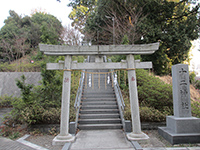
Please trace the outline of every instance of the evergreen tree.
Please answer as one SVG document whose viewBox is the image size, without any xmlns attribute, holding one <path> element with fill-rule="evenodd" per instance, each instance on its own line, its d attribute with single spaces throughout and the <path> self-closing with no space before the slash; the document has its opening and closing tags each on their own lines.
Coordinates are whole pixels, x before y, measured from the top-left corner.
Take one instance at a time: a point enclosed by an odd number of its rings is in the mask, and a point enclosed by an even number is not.
<svg viewBox="0 0 200 150">
<path fill-rule="evenodd" d="M 35 50 L 39 43 L 54 44 L 60 44 L 62 43 L 61 34 L 63 30 L 63 28 L 60 21 L 55 17 L 49 14 L 44 13 L 40 12 L 40 13 L 37 12 L 30 17 L 28 16 L 23 16 L 25 17 L 19 16 L 15 11 L 9 10 L 10 16 L 4 21 L 5 25 L 1 28 L 0 33 L 0 58 L 10 62 L 19 58 L 29 53 L 32 49 Z"/>
</svg>

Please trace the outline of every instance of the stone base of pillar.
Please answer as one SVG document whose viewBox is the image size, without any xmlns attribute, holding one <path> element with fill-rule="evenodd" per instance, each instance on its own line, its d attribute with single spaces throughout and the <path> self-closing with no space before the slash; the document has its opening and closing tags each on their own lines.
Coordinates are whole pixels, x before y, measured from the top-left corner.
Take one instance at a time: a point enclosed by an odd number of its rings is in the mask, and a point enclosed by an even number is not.
<svg viewBox="0 0 200 150">
<path fill-rule="evenodd" d="M 74 142 L 75 138 L 75 136 L 73 136 L 70 134 L 63 136 L 62 135 L 58 135 L 53 139 L 52 144 L 53 145 L 64 145 L 65 143 Z"/>
<path fill-rule="evenodd" d="M 144 140 L 149 139 L 149 136 L 142 132 L 140 134 L 136 134 L 132 132 L 128 134 L 127 135 L 128 140 L 134 141 L 135 140 Z"/>
</svg>

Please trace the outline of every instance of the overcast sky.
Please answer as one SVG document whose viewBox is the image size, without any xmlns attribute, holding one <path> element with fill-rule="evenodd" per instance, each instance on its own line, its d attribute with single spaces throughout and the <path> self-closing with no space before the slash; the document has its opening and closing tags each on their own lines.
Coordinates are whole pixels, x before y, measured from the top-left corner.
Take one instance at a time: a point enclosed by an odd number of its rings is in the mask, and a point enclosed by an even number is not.
<svg viewBox="0 0 200 150">
<path fill-rule="evenodd" d="M 1 2 L 0 9 L 0 28 L 4 25 L 4 21 L 9 15 L 9 10 L 13 10 L 19 15 L 23 15 L 21 16 L 28 15 L 30 16 L 32 10 L 37 9 L 41 9 L 50 14 L 55 16 L 56 17 L 61 21 L 63 25 L 67 25 L 70 24 L 70 20 L 68 17 L 69 13 L 71 12 L 71 8 L 66 5 L 69 3 L 69 0 L 61 0 L 61 2 L 57 2 L 56 0 L 3 0 L 3 2 Z"/>
</svg>

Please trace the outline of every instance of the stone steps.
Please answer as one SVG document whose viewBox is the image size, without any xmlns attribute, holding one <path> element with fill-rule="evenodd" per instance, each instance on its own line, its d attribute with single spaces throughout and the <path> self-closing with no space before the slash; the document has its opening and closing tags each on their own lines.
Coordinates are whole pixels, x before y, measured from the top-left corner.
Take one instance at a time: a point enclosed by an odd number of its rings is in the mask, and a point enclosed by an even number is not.
<svg viewBox="0 0 200 150">
<path fill-rule="evenodd" d="M 117 97 L 113 94 L 102 94 L 92 95 L 88 94 L 90 95 L 82 95 L 82 98 L 114 98 Z"/>
<path fill-rule="evenodd" d="M 107 97 L 111 96 L 115 96 L 115 93 L 114 92 L 108 93 L 110 92 L 101 92 L 91 93 L 87 92 L 89 93 L 83 93 L 82 96 L 88 96 L 92 97 L 103 96 L 101 95 L 105 96 L 109 96 Z"/>
<path fill-rule="evenodd" d="M 82 111 L 83 110 L 94 109 L 118 109 L 118 106 L 116 105 L 85 105 L 81 106 Z"/>
<path fill-rule="evenodd" d="M 112 90 L 102 90 L 96 91 L 98 90 L 90 91 L 92 90 L 88 91 L 83 91 L 83 95 L 88 95 L 86 94 L 91 95 L 97 95 L 100 94 L 98 95 L 103 94 L 114 94 L 116 93 Z"/>
<path fill-rule="evenodd" d="M 81 104 L 82 106 L 91 105 L 91 106 L 94 105 L 117 105 L 117 102 L 115 101 L 91 101 L 87 102 L 82 102 Z"/>
<path fill-rule="evenodd" d="M 106 118 L 101 119 L 103 118 L 99 119 L 79 119 L 79 124 L 108 124 L 121 123 L 121 119 L 117 118 L 111 118 L 113 119 L 109 118 L 104 119 Z"/>
<path fill-rule="evenodd" d="M 82 95 L 81 100 L 81 105 L 79 113 L 80 113 L 78 121 L 78 128 L 81 130 L 90 130 L 111 129 L 121 129 L 122 127 L 119 111 L 118 107 L 114 90 L 112 86 L 112 83 L 107 84 L 107 77 L 106 80 L 106 88 L 105 85 L 105 75 L 100 75 L 100 89 L 99 86 L 99 75 L 97 74 L 93 75 L 93 81 L 91 75 L 90 81 L 92 81 L 91 87 L 89 87 L 89 76 L 87 73 L 87 87 L 84 81 L 84 83 Z M 93 72 L 94 70 L 86 70 L 89 72 Z M 109 71 L 107 70 L 100 70 L 104 72 Z M 95 71 L 99 72 L 99 70 L 95 70 Z M 92 84 L 94 84 L 94 87 L 92 87 Z"/>
<path fill-rule="evenodd" d="M 111 86 L 113 85 L 108 85 L 108 83 L 105 90 L 105 85 L 99 88 L 99 87 L 95 85 L 93 88 L 91 84 L 91 88 L 90 86 L 89 88 L 87 84 L 87 88 L 85 85 L 83 90 L 84 92 L 87 91 L 92 91 L 96 92 L 101 91 L 99 92 L 104 91 L 109 91 L 107 90 L 111 91 L 114 91 L 113 87 Z"/>
<path fill-rule="evenodd" d="M 87 125 L 83 124 L 85 125 L 79 125 L 79 129 L 82 130 L 98 130 L 113 129 L 121 129 L 122 128 L 122 124 L 85 124 Z"/>
<path fill-rule="evenodd" d="M 80 113 L 83 114 L 105 114 L 110 113 L 108 114 L 113 113 L 119 113 L 119 110 L 117 109 L 94 109 L 82 110 L 81 108 Z"/>
<path fill-rule="evenodd" d="M 83 98 L 81 99 L 83 103 L 84 102 L 93 102 L 106 101 L 116 101 L 116 98 L 111 98 L 113 97 L 108 98 L 104 97 L 106 98 Z"/>
<path fill-rule="evenodd" d="M 92 118 L 99 119 L 113 118 L 120 118 L 119 114 L 115 113 L 113 114 L 84 114 L 80 115 L 80 119 L 94 119 Z"/>
<path fill-rule="evenodd" d="M 113 90 L 104 90 L 106 89 L 102 90 L 95 89 L 93 90 L 87 91 L 83 91 L 82 94 L 88 94 L 92 95 L 93 93 L 93 95 L 98 94 L 115 94 Z"/>
</svg>

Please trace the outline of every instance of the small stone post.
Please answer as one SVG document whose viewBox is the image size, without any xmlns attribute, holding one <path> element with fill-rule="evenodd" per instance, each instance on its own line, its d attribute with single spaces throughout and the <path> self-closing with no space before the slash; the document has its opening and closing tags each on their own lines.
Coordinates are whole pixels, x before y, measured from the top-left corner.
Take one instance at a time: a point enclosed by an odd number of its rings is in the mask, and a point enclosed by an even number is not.
<svg viewBox="0 0 200 150">
<path fill-rule="evenodd" d="M 127 55 L 127 59 L 128 79 L 129 85 L 130 103 L 131 110 L 132 124 L 132 132 L 129 134 L 127 134 L 128 139 L 131 140 L 139 140 L 148 139 L 149 137 L 141 131 L 140 117 L 139 110 L 138 96 L 137 87 L 136 77 L 136 73 L 135 69 L 136 69 L 134 57 L 133 55 Z"/>
<path fill-rule="evenodd" d="M 61 113 L 60 130 L 60 134 L 54 138 L 52 144 L 55 145 L 64 145 L 64 143 L 69 142 L 70 142 L 74 141 L 75 137 L 70 134 L 69 133 L 69 116 L 70 102 L 70 98 L 71 80 L 71 56 L 67 55 L 68 56 L 65 56 L 64 68 L 63 79 L 62 96 Z"/>
</svg>

